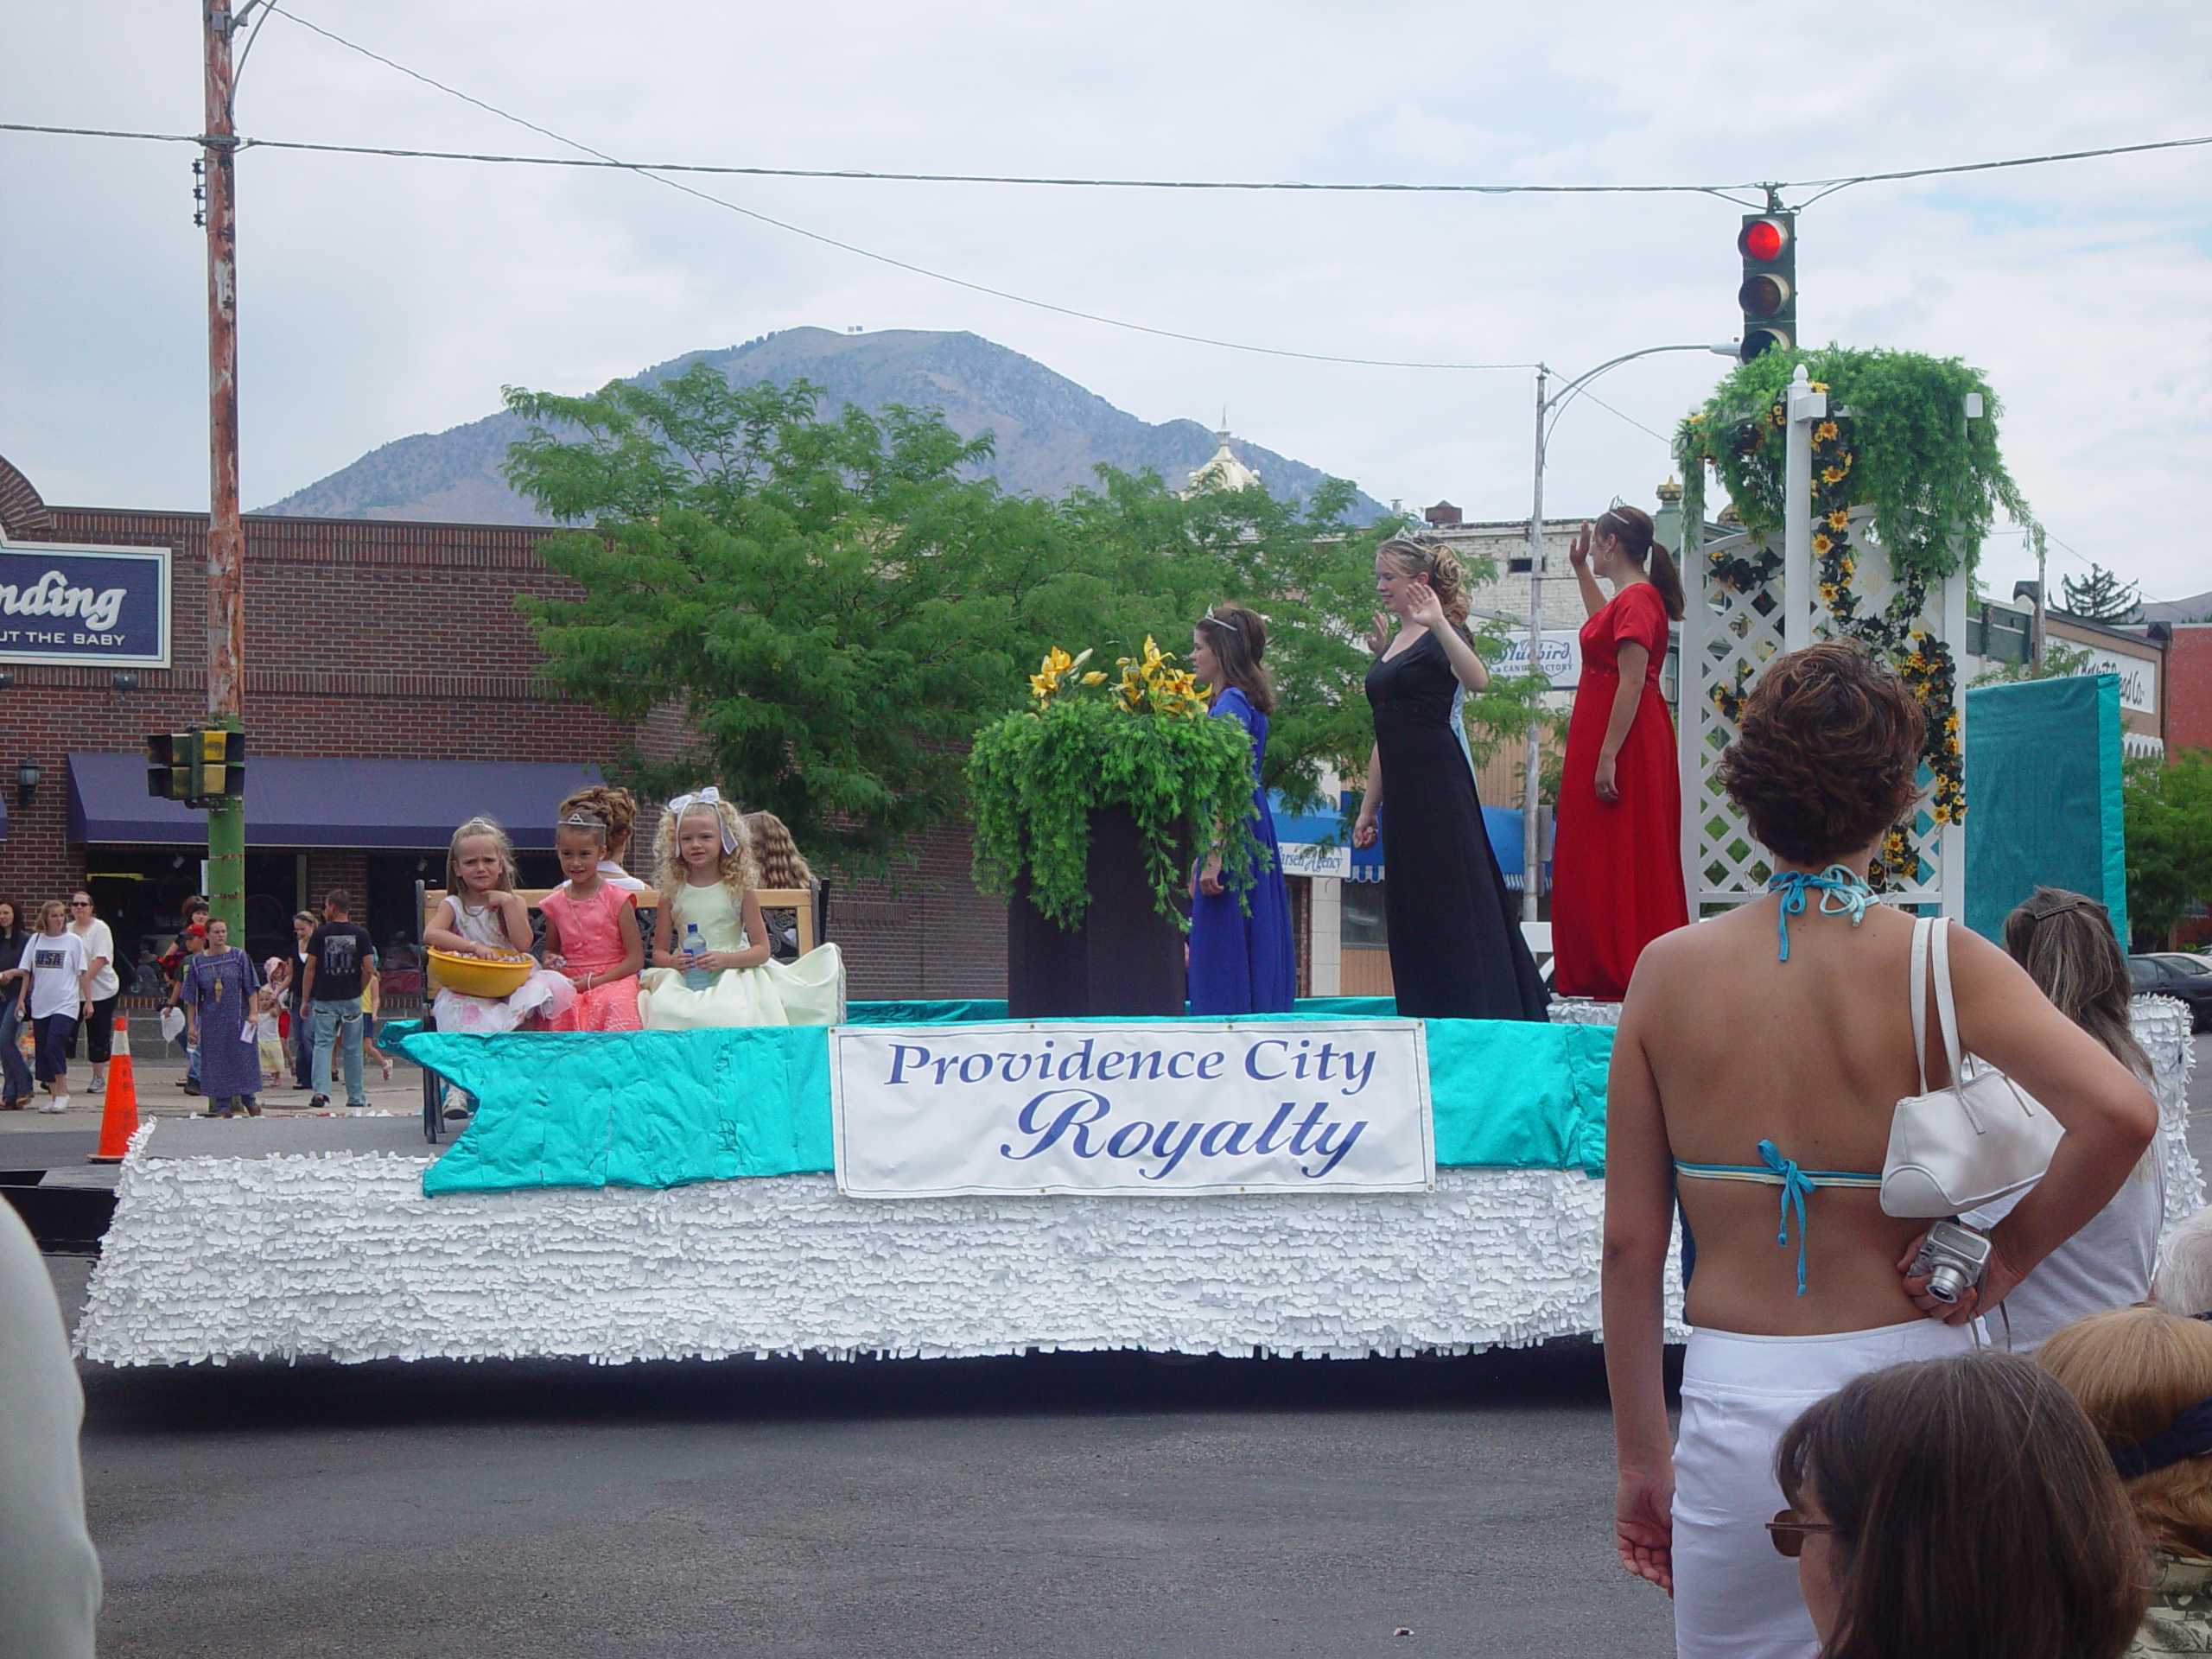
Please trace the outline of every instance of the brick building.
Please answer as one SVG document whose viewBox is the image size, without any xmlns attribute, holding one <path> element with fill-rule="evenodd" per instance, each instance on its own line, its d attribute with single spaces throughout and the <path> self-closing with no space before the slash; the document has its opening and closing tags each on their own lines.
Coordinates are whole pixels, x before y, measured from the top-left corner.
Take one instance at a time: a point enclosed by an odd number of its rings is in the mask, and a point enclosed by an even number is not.
<svg viewBox="0 0 2212 1659">
<path fill-rule="evenodd" d="M 2195 748 L 2212 749 L 2212 622 L 2170 623 L 2166 661 L 2165 739 L 2170 751 Z"/>
<path fill-rule="evenodd" d="M 569 591 L 537 557 L 538 528 L 248 516 L 245 520 L 248 938 L 258 953 L 289 938 L 288 916 L 334 885 L 349 888 L 381 945 L 412 938 L 415 880 L 439 880 L 449 829 L 474 812 L 505 804 L 532 886 L 558 880 L 550 852 L 553 803 L 627 742 L 664 753 L 674 728 L 639 730 L 549 694 L 535 677 L 541 658 L 515 598 Z M 194 725 L 206 712 L 205 515 L 48 506 L 29 480 L 0 457 L 0 550 L 16 556 L 46 548 L 169 549 L 166 667 L 55 662 L 0 633 L 1 785 L 0 896 L 35 901 L 85 883 L 117 931 L 119 957 L 135 961 L 175 931 L 176 902 L 199 887 L 204 845 L 180 808 L 144 796 L 143 734 Z M 1003 995 L 1004 907 L 973 889 L 964 825 L 934 831 L 899 883 L 847 885 L 834 894 L 830 932 L 845 951 L 856 997 Z M 649 874 L 652 820 L 645 817 L 632 866 Z"/>
</svg>

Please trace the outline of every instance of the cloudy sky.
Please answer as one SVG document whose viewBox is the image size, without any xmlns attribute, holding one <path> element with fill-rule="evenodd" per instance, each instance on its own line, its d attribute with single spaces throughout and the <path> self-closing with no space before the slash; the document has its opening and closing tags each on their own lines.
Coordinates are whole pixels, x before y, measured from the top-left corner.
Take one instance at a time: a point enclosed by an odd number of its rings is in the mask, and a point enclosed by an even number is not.
<svg viewBox="0 0 2212 1659">
<path fill-rule="evenodd" d="M 586 5 L 578 0 L 285 0 L 297 16 L 581 143 L 627 158 L 857 169 L 1161 177 L 1567 184 L 1699 184 L 1813 179 L 2212 133 L 2212 10 L 2199 1 L 1766 8 L 1691 4 L 1095 0 L 1088 6 L 867 0 Z M 1528 512 L 1531 385 L 1528 370 L 1376 368 L 1312 362 L 1158 338 L 975 292 L 849 253 L 630 175 L 258 150 L 241 158 L 242 385 L 246 500 L 266 503 L 393 439 L 491 412 L 503 385 L 576 391 L 674 355 L 793 326 L 968 329 L 1027 353 L 1147 420 L 1228 416 L 1240 434 L 1416 505 L 1447 497 L 1478 518 Z M 1213 340 L 1348 357 L 1582 369 L 1637 347 L 1732 336 L 1738 207 L 1707 195 L 1265 195 L 747 179 L 701 181 L 734 204 L 903 261 L 1047 303 Z M 1799 228 L 1803 335 L 1965 357 L 1999 390 L 2008 462 L 2054 536 L 2052 580 L 2100 559 L 2166 598 L 2212 588 L 2202 490 L 2212 429 L 2212 147 L 1842 190 L 1809 208 Z M 0 448 L 54 502 L 192 508 L 206 504 L 204 280 L 186 147 L 0 133 Z M 182 133 L 200 122 L 196 0 L 16 0 L 0 18 L 0 120 Z M 240 130 L 264 138 L 557 155 L 563 147 L 347 51 L 280 15 L 268 18 L 240 82 Z M 1726 365 L 1688 353 L 1623 366 L 1564 418 L 1553 445 L 1547 505 L 1564 515 L 1649 497 L 1669 467 L 1659 439 Z M 1993 590 L 2032 570 L 2015 535 L 1985 553 Z"/>
</svg>

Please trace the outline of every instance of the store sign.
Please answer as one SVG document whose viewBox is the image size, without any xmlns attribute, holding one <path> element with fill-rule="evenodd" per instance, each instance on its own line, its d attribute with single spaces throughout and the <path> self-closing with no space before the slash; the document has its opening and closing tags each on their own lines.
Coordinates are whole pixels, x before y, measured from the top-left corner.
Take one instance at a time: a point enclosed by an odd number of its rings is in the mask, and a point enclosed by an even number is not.
<svg viewBox="0 0 2212 1659">
<path fill-rule="evenodd" d="M 841 1192 L 854 1198 L 1076 1195 L 1173 1196 L 1268 1192 L 1424 1192 L 1434 1185 L 1434 1163 L 1424 1028 L 1418 1020 L 1092 1024 L 1084 1021 L 836 1028 L 830 1033 L 836 1172 Z"/>
<path fill-rule="evenodd" d="M 2158 662 L 2093 645 L 2087 647 L 2087 660 L 2076 672 L 2088 676 L 2109 673 L 2118 676 L 2120 703 L 2124 709 L 2148 714 L 2157 713 Z"/>
<path fill-rule="evenodd" d="M 1541 664 L 1553 690 L 1573 690 L 1578 686 L 1582 664 L 1579 631 L 1571 630 L 1545 630 L 1541 636 Z M 1503 676 L 1516 677 L 1529 673 L 1529 639 L 1527 630 L 1506 635 L 1506 649 L 1497 671 Z"/>
<path fill-rule="evenodd" d="M 164 548 L 114 548 L 42 543 L 14 543 L 0 536 L 0 662 L 162 668 L 169 665 L 171 607 L 170 550 Z"/>
</svg>

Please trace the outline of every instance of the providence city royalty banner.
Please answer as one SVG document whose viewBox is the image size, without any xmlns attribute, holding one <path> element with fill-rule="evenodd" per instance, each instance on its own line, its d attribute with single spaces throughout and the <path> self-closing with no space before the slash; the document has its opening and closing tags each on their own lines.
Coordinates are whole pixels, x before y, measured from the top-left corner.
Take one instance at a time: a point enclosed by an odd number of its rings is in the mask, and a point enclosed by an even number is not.
<svg viewBox="0 0 2212 1659">
<path fill-rule="evenodd" d="M 893 1027 L 839 1027 L 830 1033 L 836 1171 L 840 1191 L 849 1197 L 884 1198 L 975 1195 L 1185 1195 L 1274 1192 L 1421 1192 L 1433 1188 L 1434 1160 L 1424 1028 L 1419 1020 L 1037 1022 Z"/>
</svg>

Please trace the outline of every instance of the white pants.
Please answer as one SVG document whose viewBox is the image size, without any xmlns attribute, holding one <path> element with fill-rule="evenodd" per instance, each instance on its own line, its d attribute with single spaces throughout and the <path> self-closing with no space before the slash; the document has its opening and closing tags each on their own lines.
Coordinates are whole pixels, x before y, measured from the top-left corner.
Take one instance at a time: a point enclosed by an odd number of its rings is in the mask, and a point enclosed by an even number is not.
<svg viewBox="0 0 2212 1659">
<path fill-rule="evenodd" d="M 1685 1359 L 1675 1464 L 1676 1485 L 1672 1513 L 1675 1632 L 1679 1659 L 1814 1659 L 1820 1644 L 1800 1595 L 1795 1562 L 1777 1553 L 1764 1526 L 1784 1504 L 1772 1467 L 1780 1437 L 1804 1408 L 1861 1375 L 1897 1363 L 1962 1353 L 1975 1344 L 1974 1329 L 1918 1319 L 1878 1329 L 1804 1337 L 1761 1337 L 1693 1328 Z"/>
</svg>

